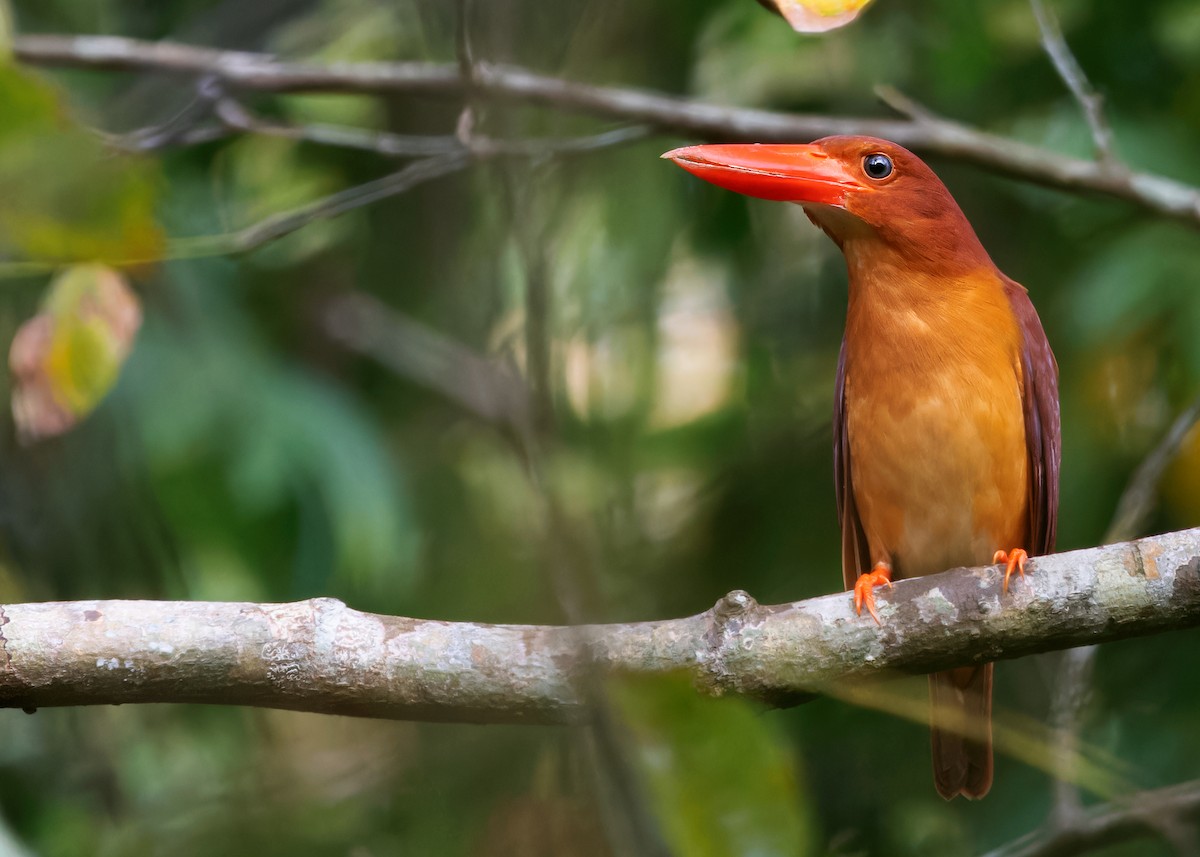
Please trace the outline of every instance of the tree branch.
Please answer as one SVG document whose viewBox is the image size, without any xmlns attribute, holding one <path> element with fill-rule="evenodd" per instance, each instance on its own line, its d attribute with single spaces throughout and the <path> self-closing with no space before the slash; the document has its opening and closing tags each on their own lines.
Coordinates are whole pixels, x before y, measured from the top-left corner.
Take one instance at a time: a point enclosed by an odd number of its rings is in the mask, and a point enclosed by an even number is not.
<svg viewBox="0 0 1200 857">
<path fill-rule="evenodd" d="M 331 598 L 282 604 L 104 601 L 4 605 L 0 615 L 0 707 L 22 707 L 159 702 L 238 704 L 385 718 L 481 722 L 571 722 L 585 715 L 581 688 L 596 671 L 650 674 L 687 672 L 709 693 L 736 692 L 776 704 L 849 680 L 906 672 L 922 672 L 1200 624 L 1200 528 L 1117 545 L 1039 558 L 1030 562 L 1030 574 L 1005 597 L 1000 596 L 1000 568 L 993 566 L 905 580 L 881 594 L 882 626 L 855 614 L 845 593 L 775 607 L 760 606 L 744 592 L 733 592 L 709 611 L 689 618 L 619 625 L 503 626 L 390 617 L 358 612 Z"/>
<path fill-rule="evenodd" d="M 1092 136 L 1097 158 L 1115 167 L 1117 160 L 1115 154 L 1112 130 L 1105 118 L 1103 108 L 1103 97 L 1094 90 L 1065 40 L 1056 18 L 1044 5 L 1042 0 L 1030 0 L 1031 7 L 1038 24 L 1044 49 L 1062 80 L 1080 106 Z"/>
<path fill-rule="evenodd" d="M 649 125 L 661 131 L 713 140 L 795 141 L 833 134 L 864 134 L 883 137 L 917 150 L 953 158 L 1020 179 L 1065 190 L 1099 193 L 1128 201 L 1155 212 L 1200 225 L 1200 189 L 1155 174 L 1114 169 L 1109 161 L 1074 158 L 924 113 L 905 119 L 882 119 L 782 113 L 717 105 L 635 89 L 598 86 L 559 79 L 512 66 L 475 62 L 470 84 L 474 93 L 519 100 L 565 110 Z M 269 55 L 216 50 L 166 42 L 148 42 L 118 37 L 31 35 L 14 40 L 14 56 L 33 65 L 118 70 L 155 70 L 216 77 L 231 88 L 279 93 L 300 92 L 379 94 L 400 92 L 461 97 L 465 88 L 459 65 L 412 62 L 317 64 L 280 61 Z"/>
</svg>

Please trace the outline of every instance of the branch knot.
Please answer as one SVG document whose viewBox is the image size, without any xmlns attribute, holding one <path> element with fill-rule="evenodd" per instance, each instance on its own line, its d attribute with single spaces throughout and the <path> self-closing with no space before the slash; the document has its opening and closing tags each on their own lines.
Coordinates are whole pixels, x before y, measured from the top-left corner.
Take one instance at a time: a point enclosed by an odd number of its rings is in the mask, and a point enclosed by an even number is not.
<svg viewBox="0 0 1200 857">
<path fill-rule="evenodd" d="M 740 589 L 731 591 L 721 598 L 714 606 L 712 610 L 713 614 L 726 622 L 748 612 L 755 610 L 759 605 L 755 598 L 745 591 Z"/>
<path fill-rule="evenodd" d="M 743 628 L 757 617 L 760 608 L 756 599 L 744 590 L 734 590 L 719 599 L 709 613 L 711 617 L 708 630 L 704 637 L 705 647 L 696 653 L 698 664 L 704 669 L 697 683 L 709 693 L 718 697 L 733 688 L 734 683 L 728 664 L 729 653 L 739 644 Z"/>
</svg>

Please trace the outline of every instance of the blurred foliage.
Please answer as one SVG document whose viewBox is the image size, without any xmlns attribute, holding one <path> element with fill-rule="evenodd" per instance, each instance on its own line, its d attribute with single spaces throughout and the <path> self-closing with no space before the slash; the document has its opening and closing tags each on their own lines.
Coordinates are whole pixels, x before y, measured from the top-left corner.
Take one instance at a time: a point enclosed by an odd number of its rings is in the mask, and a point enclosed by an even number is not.
<svg viewBox="0 0 1200 857">
<path fill-rule="evenodd" d="M 161 250 L 161 235 L 154 218 L 155 197 L 154 164 L 113 155 L 98 138 L 66 118 L 59 91 L 44 80 L 12 65 L 0 66 L 0 110 L 6 118 L 0 129 L 0 196 L 7 200 L 21 200 L 20 205 L 8 205 L 0 215 L 0 252 L 34 259 L 135 261 L 156 258 Z"/>
<path fill-rule="evenodd" d="M 799 786 L 784 737 L 763 721 L 750 703 L 740 699 L 706 699 L 698 696 L 688 680 L 642 680 L 619 683 L 613 688 L 618 707 L 633 733 L 638 764 L 652 805 L 672 853 L 700 857 L 720 857 L 730 854 L 811 854 L 813 843 L 810 801 Z"/>
<path fill-rule="evenodd" d="M 736 587 L 768 604 L 840 588 L 828 418 L 846 296 L 842 259 L 795 207 L 743 200 L 690 179 L 656 157 L 682 140 L 655 138 L 569 157 L 494 160 L 240 256 L 130 268 L 146 321 L 113 393 L 71 433 L 21 448 L 10 423 L 0 433 L 0 600 L 94 597 L 285 599 L 327 594 L 375 612 L 501 622 L 562 621 L 578 596 L 590 617 L 619 621 L 695 613 Z M 167 707 L 0 713 L 0 810 L 14 834 L 36 854 L 606 855 L 625 800 L 648 822 L 647 852 L 689 855 L 976 855 L 1040 824 L 1052 800 L 1046 774 L 1004 754 L 985 803 L 943 803 L 932 788 L 924 726 L 837 698 L 767 713 L 738 700 L 702 701 L 686 688 L 632 684 L 613 695 L 615 747 L 565 729 L 363 722 L 274 712 Z M 1087 127 L 1043 53 L 1027 1 L 891 0 L 871 5 L 851 27 L 803 38 L 751 1 L 508 0 L 471 4 L 476 55 L 567 76 L 785 110 L 882 115 L 871 87 L 889 83 L 940 113 L 1058 151 L 1089 154 Z M 166 122 L 194 99 L 194 83 L 175 75 L 29 71 L 0 66 L 0 244 L 5 342 L 36 312 L 51 277 L 23 264 L 47 259 L 129 261 L 161 254 L 164 239 L 215 236 L 396 169 L 384 156 L 261 137 L 230 139 L 138 157 L 114 156 L 85 127 L 122 132 Z M 1107 199 L 1056 193 L 937 158 L 933 160 L 1003 270 L 1029 287 L 1061 363 L 1065 438 L 1060 548 L 1098 542 L 1130 473 L 1200 386 L 1200 234 Z M 314 61 L 454 58 L 458 4 L 447 0 L 175 0 L 14 0 L 17 31 L 107 33 L 273 52 Z M 1200 12 L 1193 0 L 1101 4 L 1064 0 L 1052 4 L 1081 63 L 1106 99 L 1120 155 L 1134 166 L 1200 184 Z M 1082 739 L 1136 788 L 1177 783 L 1200 769 L 1200 687 L 1183 680 L 1192 632 L 1109 645 L 1101 652 Z M 331 303 L 354 290 L 370 293 L 406 317 L 528 376 L 544 348 L 549 386 L 536 388 L 538 480 L 520 443 L 436 391 L 351 352 L 326 334 Z M 453 134 L 461 105 L 427 96 L 256 95 L 246 105 L 278 121 L 339 123 L 409 134 Z M 996 707 L 1010 730 L 1046 718 L 1055 657 L 1001 664 Z M 599 130 L 580 117 L 499 103 L 478 105 L 478 129 L 495 136 L 562 136 Z M 1154 530 L 1200 524 L 1200 439 L 1192 439 L 1169 478 Z M 1098 852 L 1110 857 L 1169 853 L 1143 841 Z"/>
</svg>

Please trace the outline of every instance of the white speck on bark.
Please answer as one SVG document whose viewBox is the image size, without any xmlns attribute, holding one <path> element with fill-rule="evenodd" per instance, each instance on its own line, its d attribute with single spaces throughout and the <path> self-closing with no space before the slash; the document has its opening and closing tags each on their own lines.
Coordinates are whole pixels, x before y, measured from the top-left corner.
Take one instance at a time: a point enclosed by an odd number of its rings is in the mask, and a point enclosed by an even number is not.
<svg viewBox="0 0 1200 857">
<path fill-rule="evenodd" d="M 958 617 L 958 611 L 954 604 L 945 597 L 939 588 L 934 587 L 922 598 L 918 600 L 918 609 L 921 619 L 927 622 L 935 622 L 939 621 L 947 623 L 955 622 Z"/>
</svg>

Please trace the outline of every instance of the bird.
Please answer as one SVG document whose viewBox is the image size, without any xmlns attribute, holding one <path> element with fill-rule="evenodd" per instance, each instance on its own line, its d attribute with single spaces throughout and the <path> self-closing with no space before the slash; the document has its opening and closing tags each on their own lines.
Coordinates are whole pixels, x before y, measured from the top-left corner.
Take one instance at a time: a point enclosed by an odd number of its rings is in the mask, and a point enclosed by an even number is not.
<svg viewBox="0 0 1200 857">
<path fill-rule="evenodd" d="M 848 269 L 848 310 L 835 381 L 833 432 L 835 492 L 841 535 L 843 580 L 860 616 L 864 608 L 880 624 L 874 590 L 898 580 L 964 567 L 1004 563 L 1003 593 L 1014 573 L 1023 578 L 1027 558 L 1053 552 L 1057 526 L 1061 445 L 1057 363 L 1027 289 L 1000 272 L 946 186 L 919 157 L 894 142 L 867 136 L 831 136 L 806 144 L 708 144 L 675 149 L 661 156 L 714 185 L 752 197 L 800 204 L 810 220 L 839 246 Z M 934 673 L 929 676 L 931 738 L 935 787 L 942 797 L 983 798 L 993 783 L 991 704 L 993 665 L 989 662 Z"/>
</svg>

